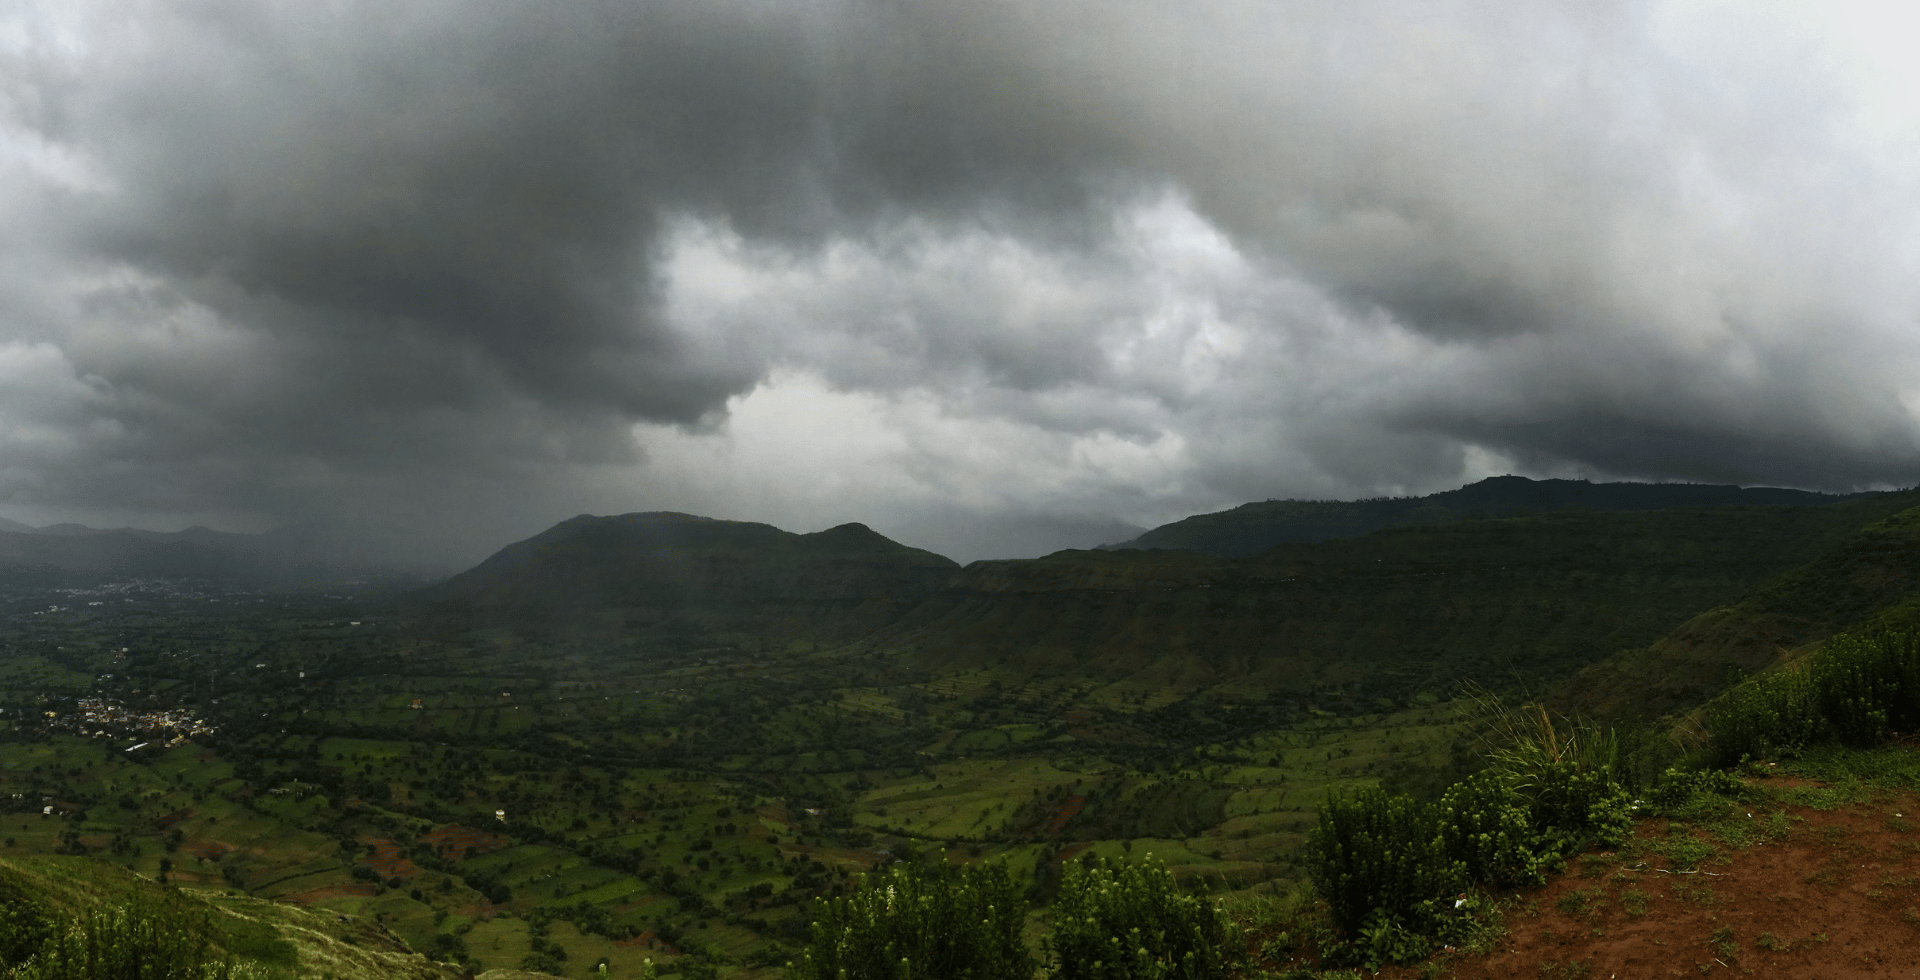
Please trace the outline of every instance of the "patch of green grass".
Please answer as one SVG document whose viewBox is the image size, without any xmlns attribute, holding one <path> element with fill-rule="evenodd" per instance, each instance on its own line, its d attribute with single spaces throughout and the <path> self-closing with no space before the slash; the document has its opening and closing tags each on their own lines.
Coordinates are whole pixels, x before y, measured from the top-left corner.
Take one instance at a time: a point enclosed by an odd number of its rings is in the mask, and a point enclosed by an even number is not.
<svg viewBox="0 0 1920 980">
<path fill-rule="evenodd" d="M 1583 980 L 1590 976 L 1590 963 L 1570 958 L 1563 962 L 1545 961 L 1538 967 L 1538 976 L 1543 980 Z"/>
<path fill-rule="evenodd" d="M 1651 896 L 1646 892 L 1637 888 L 1632 888 L 1621 891 L 1618 900 L 1621 907 L 1629 917 L 1638 918 L 1646 914 L 1651 904 Z"/>
<path fill-rule="evenodd" d="M 1671 885 L 1676 898 L 1709 907 L 1717 902 L 1717 894 L 1710 884 L 1687 877 L 1676 876 Z"/>
<path fill-rule="evenodd" d="M 1592 915 L 1605 905 L 1605 893 L 1603 889 L 1595 888 L 1572 891 L 1565 895 L 1556 903 L 1556 907 L 1564 914 L 1573 918 L 1584 918 Z"/>
<path fill-rule="evenodd" d="M 1904 747 L 1896 746 L 1868 749 L 1851 749 L 1830 745 L 1810 749 L 1799 758 L 1783 764 L 1783 768 L 1796 775 L 1833 784 L 1828 797 L 1816 790 L 1809 793 L 1812 799 L 1836 799 L 1835 806 L 1864 801 L 1871 789 L 1906 789 L 1920 786 L 1920 755 Z"/>
<path fill-rule="evenodd" d="M 1717 857 L 1724 857 L 1720 849 L 1684 830 L 1673 832 L 1653 846 L 1653 850 L 1667 858 L 1673 870 L 1683 871 L 1695 870 L 1701 862 Z"/>
</svg>

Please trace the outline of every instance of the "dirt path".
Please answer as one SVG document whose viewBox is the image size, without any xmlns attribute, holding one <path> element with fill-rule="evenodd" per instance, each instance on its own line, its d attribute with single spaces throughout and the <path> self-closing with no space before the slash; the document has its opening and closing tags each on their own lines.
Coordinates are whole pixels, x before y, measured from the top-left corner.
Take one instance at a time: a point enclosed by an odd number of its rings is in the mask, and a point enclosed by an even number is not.
<svg viewBox="0 0 1920 980">
<path fill-rule="evenodd" d="M 1741 839 L 1739 826 L 1726 827 L 1717 834 L 1671 827 L 1666 820 L 1643 821 L 1633 844 L 1616 854 L 1583 856 L 1541 890 L 1514 896 L 1505 918 L 1508 932 L 1489 956 L 1455 954 L 1437 974 L 1420 968 L 1383 970 L 1382 977 L 1523 978 L 1530 980 L 1607 980 L 1731 974 L 1754 977 L 1853 980 L 1857 978 L 1920 978 L 1920 813 L 1920 797 L 1902 792 L 1824 812 L 1804 806 L 1770 807 L 1749 817 L 1758 843 L 1736 848 L 1725 841 Z M 1687 856 L 1684 840 L 1714 845 L 1716 852 L 1690 866 L 1671 855 Z"/>
</svg>

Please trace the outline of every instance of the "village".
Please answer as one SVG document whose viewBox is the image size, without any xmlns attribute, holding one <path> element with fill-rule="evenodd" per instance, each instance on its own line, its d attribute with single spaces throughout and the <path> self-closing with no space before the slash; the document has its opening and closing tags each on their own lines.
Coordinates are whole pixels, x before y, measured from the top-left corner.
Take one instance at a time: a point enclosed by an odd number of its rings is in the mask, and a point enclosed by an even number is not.
<svg viewBox="0 0 1920 980">
<path fill-rule="evenodd" d="M 134 711 L 112 700 L 99 697 L 86 697 L 76 700 L 73 710 L 64 713 L 53 710 L 42 711 L 44 729 L 50 732 L 68 732 L 85 737 L 104 738 L 125 738 L 141 734 L 151 739 L 129 747 L 128 751 L 138 750 L 158 740 L 170 746 L 192 737 L 214 733 L 214 726 L 183 708 L 160 711 Z"/>
</svg>

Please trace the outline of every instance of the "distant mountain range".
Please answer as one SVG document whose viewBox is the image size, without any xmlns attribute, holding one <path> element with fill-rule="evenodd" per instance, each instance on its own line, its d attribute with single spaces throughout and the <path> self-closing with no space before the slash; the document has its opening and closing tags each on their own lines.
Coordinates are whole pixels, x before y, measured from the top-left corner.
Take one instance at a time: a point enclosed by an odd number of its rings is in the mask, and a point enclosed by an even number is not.
<svg viewBox="0 0 1920 980">
<path fill-rule="evenodd" d="M 76 586 L 132 579 L 200 579 L 242 588 L 299 588 L 378 579 L 415 580 L 439 578 L 446 570 L 413 559 L 382 536 L 368 531 L 317 524 L 302 525 L 259 534 L 221 532 L 198 526 L 173 533 L 131 528 L 100 529 L 69 523 L 37 527 L 0 519 L 0 582 L 49 586 Z"/>
<path fill-rule="evenodd" d="M 507 548 L 472 570 L 413 594 L 413 611 L 447 629 L 474 628 L 537 639 L 556 635 L 644 650 L 656 642 L 710 648 L 818 643 L 897 654 L 928 669 L 981 668 L 1028 678 L 1078 678 L 1133 690 L 1211 690 L 1229 697 L 1278 698 L 1348 710 L 1377 710 L 1428 693 L 1447 697 L 1463 682 L 1555 689 L 1584 668 L 1581 703 L 1614 712 L 1682 709 L 1792 647 L 1887 613 L 1920 585 L 1909 569 L 1920 533 L 1920 491 L 1837 497 L 1806 492 L 1500 479 L 1414 502 L 1360 502 L 1400 506 L 1385 521 L 1425 512 L 1439 520 L 1330 540 L 1284 542 L 1243 557 L 1174 550 L 1063 551 L 1044 558 L 955 563 L 852 524 L 812 534 L 673 513 L 576 518 Z M 1765 612 L 1768 628 L 1728 627 Z M 1308 514 L 1365 516 L 1326 504 Z M 1518 515 L 1474 519 L 1473 507 Z"/>
<path fill-rule="evenodd" d="M 1229 556 L 1250 556 L 1280 544 L 1356 537 L 1379 529 L 1487 519 L 1558 510 L 1638 511 L 1685 507 L 1764 506 L 1820 506 L 1858 497 L 1788 489 L 1698 484 L 1592 483 L 1585 480 L 1534 480 L 1517 476 L 1500 476 L 1429 496 L 1348 501 L 1270 501 L 1250 503 L 1225 511 L 1194 516 L 1150 530 L 1134 539 L 1102 548 L 1184 550 Z"/>
<path fill-rule="evenodd" d="M 766 525 L 657 513 L 572 519 L 495 555 L 429 595 L 477 597 L 497 615 L 524 618 L 538 611 L 599 610 L 593 616 L 648 617 L 658 625 L 716 622 L 751 607 L 758 623 L 820 614 L 801 607 L 831 601 L 844 624 L 880 622 L 882 606 L 897 613 L 905 596 L 932 594 L 956 579 L 960 566 L 939 555 L 897 544 L 857 523 L 804 535 Z M 412 529 L 311 523 L 260 534 L 239 534 L 194 527 L 179 532 L 92 528 L 73 523 L 36 527 L 0 519 L 0 583 L 81 584 L 128 578 L 196 578 L 247 588 L 291 588 L 376 579 L 432 580 L 452 570 L 422 555 Z M 1566 511 L 1598 512 L 1757 506 L 1806 508 L 1854 498 L 1786 489 L 1671 484 L 1599 484 L 1507 476 L 1424 497 L 1340 502 L 1266 501 L 1167 524 L 1107 550 L 1177 550 L 1223 557 L 1252 557 L 1279 546 L 1358 538 L 1377 531 Z M 531 579 L 514 571 L 532 566 L 541 571 Z M 504 584 L 537 580 L 537 587 Z"/>
</svg>

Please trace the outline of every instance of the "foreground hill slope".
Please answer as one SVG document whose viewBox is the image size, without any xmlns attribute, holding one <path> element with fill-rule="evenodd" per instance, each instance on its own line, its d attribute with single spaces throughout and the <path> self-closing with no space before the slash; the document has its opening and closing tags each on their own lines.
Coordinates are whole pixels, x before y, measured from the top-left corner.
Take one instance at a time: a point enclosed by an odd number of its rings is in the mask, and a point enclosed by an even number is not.
<svg viewBox="0 0 1920 980">
<path fill-rule="evenodd" d="M 1911 790 L 1787 776 L 1750 780 L 1741 800 L 1704 802 L 1679 819 L 1643 819 L 1623 848 L 1581 855 L 1542 887 L 1504 895 L 1503 931 L 1472 948 L 1446 952 L 1421 965 L 1385 967 L 1376 975 L 1389 980 L 1520 978 L 1638 978 L 1736 974 L 1804 980 L 1910 977 L 1920 968 L 1915 882 L 1920 880 L 1920 821 L 1914 818 L 1920 799 Z M 1880 750 L 1855 761 L 1881 762 L 1901 750 Z"/>
<path fill-rule="evenodd" d="M 0 936 L 0 950 L 9 948 L 40 919 L 63 927 L 91 913 L 134 906 L 158 913 L 169 926 L 198 929 L 199 939 L 214 951 L 214 961 L 229 957 L 238 966 L 262 971 L 265 976 L 338 980 L 455 980 L 466 973 L 450 964 L 434 962 L 414 951 L 375 920 L 245 896 L 170 888 L 107 862 L 76 856 L 0 857 L 0 923 L 16 932 Z"/>
<path fill-rule="evenodd" d="M 1852 498 L 1783 488 L 1745 488 L 1728 485 L 1612 483 L 1595 484 L 1585 480 L 1534 480 L 1516 476 L 1500 476 L 1429 496 L 1351 501 L 1269 501 L 1250 503 L 1225 511 L 1195 516 L 1154 529 L 1109 549 L 1174 549 L 1237 557 L 1252 556 L 1276 545 L 1357 537 L 1384 528 L 1500 518 L 1575 508 L 1600 511 L 1634 511 L 1731 506 L 1819 506 Z"/>
</svg>

